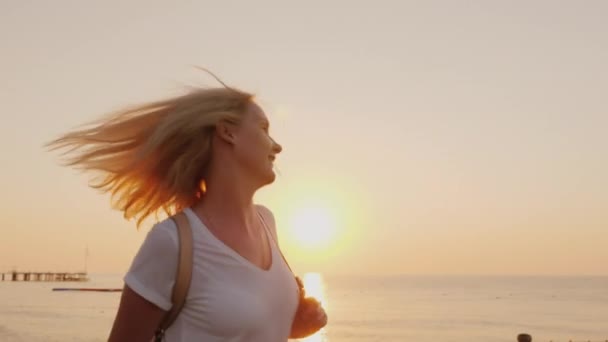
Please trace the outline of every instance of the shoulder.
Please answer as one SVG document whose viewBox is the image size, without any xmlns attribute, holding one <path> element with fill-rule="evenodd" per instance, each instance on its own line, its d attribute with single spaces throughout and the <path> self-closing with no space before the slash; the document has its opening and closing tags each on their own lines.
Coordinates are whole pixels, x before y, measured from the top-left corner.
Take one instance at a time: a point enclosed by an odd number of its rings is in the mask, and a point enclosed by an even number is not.
<svg viewBox="0 0 608 342">
<path fill-rule="evenodd" d="M 265 206 L 260 204 L 256 204 L 255 206 L 258 211 L 263 217 L 266 221 L 270 221 L 274 224 L 275 218 L 274 220 L 274 216 L 271 210 Z"/>
<path fill-rule="evenodd" d="M 177 251 L 178 247 L 178 239 L 176 225 L 172 219 L 168 218 L 154 224 L 147 234 L 142 248 L 152 249 L 160 253 L 166 252 L 167 253 L 172 253 Z"/>
<path fill-rule="evenodd" d="M 263 205 L 257 204 L 255 206 L 258 212 L 262 217 L 265 223 L 271 231 L 271 232 L 274 236 L 275 240 L 277 239 L 277 235 L 276 224 L 275 220 L 274 215 L 270 209 Z"/>
<path fill-rule="evenodd" d="M 168 310 L 171 306 L 171 295 L 173 286 L 177 272 L 178 256 L 179 250 L 176 226 L 171 219 L 167 219 L 154 224 L 148 232 L 143 242 L 134 258 L 128 271 L 124 278 L 125 283 L 131 289 L 142 297 L 164 310 Z"/>
</svg>

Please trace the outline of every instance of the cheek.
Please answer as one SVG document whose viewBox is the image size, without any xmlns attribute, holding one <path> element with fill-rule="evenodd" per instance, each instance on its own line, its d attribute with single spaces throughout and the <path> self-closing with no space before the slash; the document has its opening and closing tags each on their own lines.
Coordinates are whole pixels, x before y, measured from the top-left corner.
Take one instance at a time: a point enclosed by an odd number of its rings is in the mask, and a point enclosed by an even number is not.
<svg viewBox="0 0 608 342">
<path fill-rule="evenodd" d="M 271 142 L 269 138 L 264 134 L 247 133 L 242 136 L 237 143 L 236 148 L 238 152 L 240 159 L 249 160 L 258 160 L 262 156 L 267 156 L 269 153 L 269 147 L 271 146 Z"/>
<path fill-rule="evenodd" d="M 247 147 L 252 151 L 260 150 L 266 151 L 271 145 L 271 141 L 267 135 L 263 131 L 259 130 L 259 131 L 250 132 L 243 137 L 242 143 L 247 145 Z"/>
</svg>

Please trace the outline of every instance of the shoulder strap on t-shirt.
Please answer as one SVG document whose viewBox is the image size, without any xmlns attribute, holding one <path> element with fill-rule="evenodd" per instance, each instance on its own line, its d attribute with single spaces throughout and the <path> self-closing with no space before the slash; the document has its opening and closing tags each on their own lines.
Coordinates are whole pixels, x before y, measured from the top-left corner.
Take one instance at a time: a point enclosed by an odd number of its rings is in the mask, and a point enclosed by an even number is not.
<svg viewBox="0 0 608 342">
<path fill-rule="evenodd" d="M 176 223 L 178 234 L 178 243 L 179 255 L 175 282 L 172 293 L 172 307 L 165 315 L 161 323 L 155 333 L 155 341 L 162 341 L 165 332 L 178 316 L 184 305 L 190 285 L 192 276 L 193 252 L 193 244 L 192 231 L 190 227 L 189 221 L 185 213 L 181 212 L 170 218 Z"/>
</svg>

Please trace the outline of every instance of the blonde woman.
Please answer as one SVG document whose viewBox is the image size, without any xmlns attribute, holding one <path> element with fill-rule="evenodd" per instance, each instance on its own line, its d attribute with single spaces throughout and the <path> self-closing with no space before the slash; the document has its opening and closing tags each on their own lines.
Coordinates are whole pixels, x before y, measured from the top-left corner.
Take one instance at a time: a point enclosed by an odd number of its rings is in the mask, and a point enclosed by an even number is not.
<svg viewBox="0 0 608 342">
<path fill-rule="evenodd" d="M 327 325 L 327 315 L 319 303 L 309 298 L 301 301 L 294 276 L 281 256 L 272 212 L 264 206 L 253 204 L 255 191 L 275 180 L 273 162 L 283 148 L 269 134 L 269 122 L 263 110 L 255 103 L 253 95 L 224 85 L 220 88 L 196 89 L 182 96 L 145 104 L 116 113 L 79 130 L 65 134 L 49 144 L 52 149 L 68 148 L 67 165 L 99 173 L 103 176 L 94 186 L 113 195 L 114 205 L 122 211 L 127 219 L 136 219 L 139 225 L 146 217 L 162 212 L 172 215 L 181 212 L 185 213 L 192 229 L 194 249 L 192 278 L 186 302 L 178 317 L 164 335 L 166 341 L 190 341 L 272 342 L 307 336 Z M 177 230 L 174 221 L 168 218 L 155 224 L 148 233 L 124 278 L 125 285 L 108 341 L 150 341 L 165 314 L 171 307 L 171 293 L 176 273 L 178 254 Z"/>
</svg>

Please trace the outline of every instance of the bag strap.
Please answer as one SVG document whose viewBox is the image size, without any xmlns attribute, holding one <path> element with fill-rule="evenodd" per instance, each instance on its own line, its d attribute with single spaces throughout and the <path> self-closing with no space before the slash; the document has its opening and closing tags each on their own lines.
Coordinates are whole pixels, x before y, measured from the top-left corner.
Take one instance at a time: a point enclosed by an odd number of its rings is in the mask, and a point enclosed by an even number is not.
<svg viewBox="0 0 608 342">
<path fill-rule="evenodd" d="M 263 214 L 261 214 L 258 210 L 258 215 L 260 218 L 266 230 L 270 236 L 284 261 L 288 268 L 294 276 L 295 279 L 299 289 L 299 294 L 302 299 L 305 295 L 305 291 L 303 282 L 300 277 L 296 276 L 282 252 L 274 236 L 270 230 L 269 231 L 268 226 L 265 219 L 264 218 Z"/>
<path fill-rule="evenodd" d="M 190 286 L 192 275 L 193 253 L 193 242 L 192 231 L 190 227 L 189 221 L 185 213 L 181 212 L 171 218 L 177 226 L 179 255 L 175 282 L 172 293 L 172 307 L 165 315 L 155 333 L 155 341 L 162 341 L 165 332 L 173 323 L 178 316 L 185 303 L 188 291 Z"/>
</svg>

